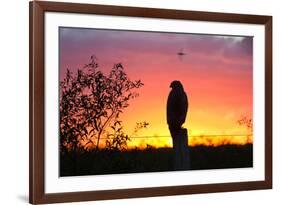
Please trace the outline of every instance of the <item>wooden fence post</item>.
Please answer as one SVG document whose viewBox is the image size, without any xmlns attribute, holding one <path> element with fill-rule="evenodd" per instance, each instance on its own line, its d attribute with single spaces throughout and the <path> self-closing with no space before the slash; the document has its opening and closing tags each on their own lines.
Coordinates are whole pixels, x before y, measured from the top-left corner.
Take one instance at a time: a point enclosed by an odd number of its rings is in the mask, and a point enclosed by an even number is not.
<svg viewBox="0 0 281 205">
<path fill-rule="evenodd" d="M 175 137 L 173 139 L 174 161 L 174 170 L 189 170 L 190 168 L 190 156 L 188 144 L 188 131 L 186 128 L 182 128 L 178 133 L 179 134 Z"/>
</svg>

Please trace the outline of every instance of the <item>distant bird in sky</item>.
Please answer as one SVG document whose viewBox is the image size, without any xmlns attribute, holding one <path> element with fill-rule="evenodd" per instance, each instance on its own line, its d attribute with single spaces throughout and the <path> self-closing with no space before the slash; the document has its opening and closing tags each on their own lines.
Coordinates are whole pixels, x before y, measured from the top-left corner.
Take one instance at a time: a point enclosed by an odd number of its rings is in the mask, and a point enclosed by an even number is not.
<svg viewBox="0 0 281 205">
<path fill-rule="evenodd" d="M 178 52 L 177 53 L 177 54 L 180 60 L 182 60 L 182 57 L 187 54 L 183 52 L 183 49 L 182 49 Z"/>
</svg>

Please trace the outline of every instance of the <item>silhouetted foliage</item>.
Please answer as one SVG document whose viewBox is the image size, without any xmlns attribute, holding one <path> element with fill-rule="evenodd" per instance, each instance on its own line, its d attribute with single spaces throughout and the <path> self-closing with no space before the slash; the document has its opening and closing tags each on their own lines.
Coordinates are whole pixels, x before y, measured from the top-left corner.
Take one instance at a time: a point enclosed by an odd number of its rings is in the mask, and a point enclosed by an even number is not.
<svg viewBox="0 0 281 205">
<path fill-rule="evenodd" d="M 112 124 L 111 129 L 112 133 L 108 132 L 106 136 L 106 149 L 111 150 L 125 150 L 127 145 L 127 141 L 131 140 L 130 139 L 130 137 L 126 134 L 124 133 L 123 128 L 120 121 L 116 120 L 113 125 Z"/>
<path fill-rule="evenodd" d="M 66 77 L 60 82 L 60 143 L 61 151 L 64 152 L 74 151 L 86 149 L 88 150 L 94 148 L 98 151 L 100 144 L 100 140 L 102 136 L 109 138 L 109 135 L 113 139 L 105 141 L 109 149 L 115 148 L 120 149 L 124 148 L 129 137 L 124 133 L 119 116 L 129 104 L 130 100 L 138 96 L 138 93 L 134 91 L 144 85 L 140 80 L 131 81 L 127 76 L 121 63 L 115 64 L 107 76 L 100 70 L 95 56 L 91 56 L 89 63 L 85 65 L 82 69 L 78 69 L 76 74 L 67 69 Z M 107 131 L 111 127 L 113 132 Z"/>
<path fill-rule="evenodd" d="M 118 151 L 116 150 L 125 151 L 127 147 L 127 142 L 130 141 L 130 138 L 137 135 L 137 134 L 141 129 L 148 128 L 146 127 L 150 124 L 145 121 L 143 122 L 137 122 L 133 132 L 130 136 L 124 132 L 122 124 L 122 121 L 118 120 L 116 120 L 110 128 L 112 129 L 110 131 L 106 131 L 106 147 L 104 147 L 108 150 L 113 150 Z"/>
<path fill-rule="evenodd" d="M 245 115 L 244 115 L 242 116 L 241 116 L 239 120 L 236 122 L 241 126 L 246 127 L 249 132 L 250 132 L 247 136 L 247 141 L 248 143 L 252 143 L 253 141 L 253 123 L 252 118 L 249 117 Z"/>
<path fill-rule="evenodd" d="M 245 116 L 241 116 L 241 117 L 237 122 L 238 124 L 242 126 L 246 126 L 246 127 L 251 133 L 253 130 L 253 122 L 251 118 L 247 116 L 243 115 Z"/>
</svg>

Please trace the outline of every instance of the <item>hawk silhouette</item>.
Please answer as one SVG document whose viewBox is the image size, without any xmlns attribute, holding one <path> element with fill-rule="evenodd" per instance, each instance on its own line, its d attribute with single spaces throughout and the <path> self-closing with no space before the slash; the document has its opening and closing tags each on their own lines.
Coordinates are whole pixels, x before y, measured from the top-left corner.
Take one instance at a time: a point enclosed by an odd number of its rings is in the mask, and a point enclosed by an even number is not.
<svg viewBox="0 0 281 205">
<path fill-rule="evenodd" d="M 180 81 L 173 81 L 170 86 L 172 89 L 169 94 L 167 102 L 167 121 L 173 140 L 175 137 L 181 129 L 182 124 L 185 122 L 186 117 L 188 109 L 188 99 L 183 87 Z"/>
</svg>

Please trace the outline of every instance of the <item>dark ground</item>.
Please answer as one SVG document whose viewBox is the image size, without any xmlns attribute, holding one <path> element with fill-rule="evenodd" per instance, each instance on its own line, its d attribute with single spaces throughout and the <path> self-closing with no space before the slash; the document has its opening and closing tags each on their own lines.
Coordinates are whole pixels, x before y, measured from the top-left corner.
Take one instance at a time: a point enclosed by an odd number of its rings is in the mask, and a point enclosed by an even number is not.
<svg viewBox="0 0 281 205">
<path fill-rule="evenodd" d="M 60 176 L 71 176 L 88 175 L 109 174 L 130 173 L 145 172 L 173 171 L 173 150 L 170 148 L 161 148 L 157 149 L 151 148 L 147 149 L 143 150 L 136 149 L 123 152 L 117 151 L 109 151 L 103 150 L 96 152 L 85 152 L 74 155 L 74 153 L 61 154 L 60 159 Z M 251 143 L 246 145 L 227 145 L 215 147 L 198 146 L 194 147 L 190 147 L 191 170 L 213 169 L 232 168 L 253 167 L 253 147 Z"/>
</svg>

